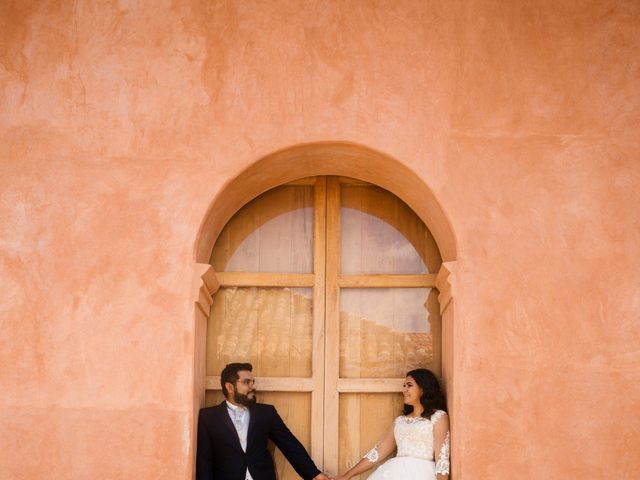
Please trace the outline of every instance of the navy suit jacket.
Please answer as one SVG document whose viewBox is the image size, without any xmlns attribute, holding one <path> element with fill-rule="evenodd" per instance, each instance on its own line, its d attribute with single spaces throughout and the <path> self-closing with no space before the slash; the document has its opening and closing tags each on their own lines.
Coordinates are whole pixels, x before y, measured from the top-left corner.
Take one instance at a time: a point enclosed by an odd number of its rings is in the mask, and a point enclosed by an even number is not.
<svg viewBox="0 0 640 480">
<path fill-rule="evenodd" d="M 250 420 L 248 429 L 246 453 L 243 451 L 235 428 L 228 413 L 226 402 L 200 410 L 198 422 L 198 439 L 196 461 L 196 480 L 245 480 L 247 468 L 254 480 L 276 480 L 273 458 L 267 448 L 267 442 L 270 438 L 282 452 L 299 475 L 306 480 L 311 479 L 320 473 L 318 469 L 303 446 L 286 426 L 274 407 L 270 405 L 257 403 L 250 409 Z"/>
</svg>

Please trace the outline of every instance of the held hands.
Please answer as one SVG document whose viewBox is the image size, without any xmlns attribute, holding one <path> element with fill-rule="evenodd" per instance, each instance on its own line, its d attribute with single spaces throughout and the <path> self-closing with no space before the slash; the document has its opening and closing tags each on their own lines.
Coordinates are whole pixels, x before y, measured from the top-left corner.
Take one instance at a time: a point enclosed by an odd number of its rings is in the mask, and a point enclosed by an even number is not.
<svg viewBox="0 0 640 480">
<path fill-rule="evenodd" d="M 331 476 L 331 477 L 323 473 L 318 474 L 313 480 L 349 480 L 349 477 L 348 477 L 344 475 Z"/>
</svg>

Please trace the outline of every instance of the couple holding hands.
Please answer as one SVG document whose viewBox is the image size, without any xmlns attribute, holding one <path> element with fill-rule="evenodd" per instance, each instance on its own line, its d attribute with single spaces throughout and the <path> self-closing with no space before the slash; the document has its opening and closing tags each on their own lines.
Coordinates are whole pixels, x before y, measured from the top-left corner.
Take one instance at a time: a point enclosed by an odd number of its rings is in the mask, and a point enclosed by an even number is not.
<svg viewBox="0 0 640 480">
<path fill-rule="evenodd" d="M 255 381 L 250 363 L 230 363 L 221 372 L 221 384 L 226 400 L 216 406 L 202 409 L 199 414 L 196 468 L 196 480 L 276 480 L 272 457 L 267 448 L 267 442 L 270 438 L 283 453 L 301 478 L 308 480 L 326 480 L 330 478 L 318 469 L 302 445 L 289 430 L 272 405 L 256 403 Z M 435 375 L 427 369 L 416 369 L 407 373 L 403 386 L 404 405 L 403 414 L 397 417 L 383 438 L 354 466 L 334 480 L 347 480 L 374 467 L 397 449 L 397 455 L 380 466 L 369 478 L 373 480 L 447 480 L 449 476 L 449 424 L 444 397 Z"/>
</svg>

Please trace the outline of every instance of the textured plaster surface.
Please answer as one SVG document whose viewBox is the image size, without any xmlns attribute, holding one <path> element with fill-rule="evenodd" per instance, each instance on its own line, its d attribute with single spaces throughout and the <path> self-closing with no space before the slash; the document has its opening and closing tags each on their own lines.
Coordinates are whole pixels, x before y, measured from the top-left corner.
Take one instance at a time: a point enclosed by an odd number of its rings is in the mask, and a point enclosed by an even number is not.
<svg viewBox="0 0 640 480">
<path fill-rule="evenodd" d="M 199 226 L 212 200 L 223 186 L 263 155 L 300 142 L 352 141 L 392 155 L 416 173 L 433 191 L 448 216 L 458 241 L 455 308 L 457 372 L 456 478 L 638 478 L 640 442 L 640 293 L 640 193 L 640 4 L 633 1 L 573 2 L 416 1 L 70 2 L 8 0 L 0 5 L 0 473 L 10 479 L 58 478 L 189 479 L 191 474 L 194 352 L 193 253 Z"/>
</svg>

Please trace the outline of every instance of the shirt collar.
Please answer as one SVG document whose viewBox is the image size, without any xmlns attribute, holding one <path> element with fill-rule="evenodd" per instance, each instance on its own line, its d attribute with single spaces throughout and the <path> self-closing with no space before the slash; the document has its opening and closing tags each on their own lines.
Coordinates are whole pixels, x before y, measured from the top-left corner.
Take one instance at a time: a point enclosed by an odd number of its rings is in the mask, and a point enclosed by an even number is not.
<svg viewBox="0 0 640 480">
<path fill-rule="evenodd" d="M 242 406 L 238 405 L 235 405 L 231 403 L 227 400 L 225 400 L 226 404 L 228 408 L 234 411 L 236 411 L 241 410 L 239 411 L 244 411 L 248 410 L 247 407 Z"/>
</svg>

